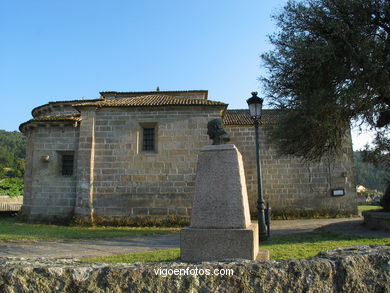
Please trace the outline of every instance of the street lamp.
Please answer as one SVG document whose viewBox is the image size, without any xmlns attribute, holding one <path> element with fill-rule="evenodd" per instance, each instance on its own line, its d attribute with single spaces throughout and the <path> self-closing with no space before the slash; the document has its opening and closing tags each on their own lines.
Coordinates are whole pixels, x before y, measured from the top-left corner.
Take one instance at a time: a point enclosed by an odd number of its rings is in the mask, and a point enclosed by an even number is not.
<svg viewBox="0 0 390 293">
<path fill-rule="evenodd" d="M 267 239 L 267 229 L 265 219 L 265 203 L 263 197 L 262 191 L 261 176 L 261 170 L 259 148 L 259 124 L 262 114 L 262 108 L 263 100 L 257 96 L 258 92 L 252 92 L 252 97 L 247 100 L 249 108 L 250 115 L 254 123 L 255 129 L 255 134 L 256 156 L 257 170 L 258 192 L 258 199 L 257 203 L 258 213 L 258 218 L 259 234 L 260 240 Z"/>
</svg>

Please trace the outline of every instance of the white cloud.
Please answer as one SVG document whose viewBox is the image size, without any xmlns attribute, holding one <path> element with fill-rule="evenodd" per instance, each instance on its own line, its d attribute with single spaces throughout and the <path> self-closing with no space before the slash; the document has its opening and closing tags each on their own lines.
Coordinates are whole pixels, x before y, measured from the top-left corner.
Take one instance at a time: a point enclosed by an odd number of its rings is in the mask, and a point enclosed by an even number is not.
<svg viewBox="0 0 390 293">
<path fill-rule="evenodd" d="M 352 130 L 352 134 L 353 150 L 355 151 L 359 150 L 364 149 L 366 144 L 372 145 L 372 142 L 375 137 L 376 132 L 371 130 L 367 127 L 366 126 L 362 126 L 360 130 L 359 127 L 353 127 Z"/>
</svg>

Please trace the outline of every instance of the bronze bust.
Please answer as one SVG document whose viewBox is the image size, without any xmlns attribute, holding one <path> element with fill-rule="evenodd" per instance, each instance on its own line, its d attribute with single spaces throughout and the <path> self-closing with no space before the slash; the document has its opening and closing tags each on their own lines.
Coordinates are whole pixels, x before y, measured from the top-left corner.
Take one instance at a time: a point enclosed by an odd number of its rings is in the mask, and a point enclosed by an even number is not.
<svg viewBox="0 0 390 293">
<path fill-rule="evenodd" d="M 219 118 L 215 118 L 208 122 L 207 127 L 208 130 L 207 133 L 212 141 L 213 141 L 212 145 L 216 145 L 225 144 L 229 142 L 230 141 L 230 137 L 229 136 L 224 129 L 223 121 Z"/>
</svg>

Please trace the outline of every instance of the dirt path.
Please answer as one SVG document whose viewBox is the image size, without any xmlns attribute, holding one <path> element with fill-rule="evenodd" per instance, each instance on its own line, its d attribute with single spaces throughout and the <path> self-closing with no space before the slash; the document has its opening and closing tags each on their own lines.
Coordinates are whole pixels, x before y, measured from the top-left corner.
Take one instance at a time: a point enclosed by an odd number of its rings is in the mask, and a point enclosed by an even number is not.
<svg viewBox="0 0 390 293">
<path fill-rule="evenodd" d="M 49 241 L 27 242 L 0 242 L 0 257 L 36 257 L 59 258 L 68 258 L 92 256 L 98 256 L 118 254 L 140 252 L 176 248 L 180 247 L 180 237 L 179 233 L 171 233 L 171 234 L 151 236 L 139 236 L 104 239 L 70 240 Z M 281 221 L 273 221 L 271 225 L 271 237 L 286 235 L 291 235 L 311 232 L 320 229 L 353 234 L 361 236 L 382 238 L 383 237 L 390 237 L 390 232 L 376 231 L 369 230 L 362 226 L 362 218 L 349 218 L 346 219 L 297 220 Z"/>
<path fill-rule="evenodd" d="M 174 248 L 179 247 L 179 233 L 172 233 L 172 234 L 149 236 L 138 236 L 114 238 L 97 239 L 73 240 L 44 241 L 32 242 L 0 242 L 0 257 L 39 257 L 58 258 L 98 256 L 107 255 L 132 253 Z"/>
</svg>

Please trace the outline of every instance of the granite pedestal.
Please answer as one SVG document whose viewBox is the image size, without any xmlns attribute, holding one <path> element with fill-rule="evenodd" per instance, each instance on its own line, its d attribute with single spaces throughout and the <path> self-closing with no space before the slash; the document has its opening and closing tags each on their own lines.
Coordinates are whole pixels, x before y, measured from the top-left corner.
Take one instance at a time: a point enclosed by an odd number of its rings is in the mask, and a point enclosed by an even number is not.
<svg viewBox="0 0 390 293">
<path fill-rule="evenodd" d="M 268 259 L 268 251 L 262 251 L 259 255 L 258 228 L 257 223 L 251 223 L 249 209 L 243 163 L 241 155 L 236 147 L 232 144 L 206 146 L 202 148 L 199 154 L 195 190 L 190 227 L 181 230 L 181 260 L 190 262 L 209 261 L 232 259 L 246 259 L 253 260 Z"/>
</svg>

